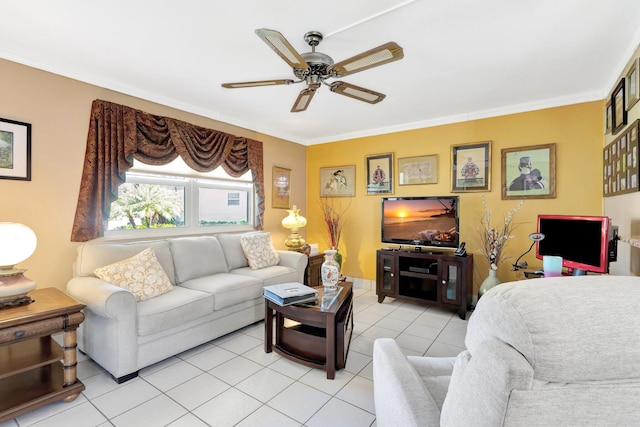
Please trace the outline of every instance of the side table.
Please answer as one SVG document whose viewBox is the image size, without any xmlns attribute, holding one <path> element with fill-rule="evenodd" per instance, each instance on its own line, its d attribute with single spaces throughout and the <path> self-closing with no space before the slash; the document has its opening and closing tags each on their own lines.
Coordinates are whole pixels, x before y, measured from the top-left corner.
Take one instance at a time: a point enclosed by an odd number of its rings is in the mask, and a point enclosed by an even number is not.
<svg viewBox="0 0 640 427">
<path fill-rule="evenodd" d="M 321 272 L 321 267 L 324 261 L 324 254 L 319 253 L 312 255 L 308 255 L 308 263 L 305 272 L 304 284 L 310 287 L 316 287 L 322 285 Z"/>
<path fill-rule="evenodd" d="M 0 310 L 0 423 L 45 405 L 61 400 L 69 402 L 74 400 L 86 388 L 77 378 L 76 330 L 85 318 L 81 310 L 86 306 L 77 302 L 63 292 L 55 288 L 44 288 L 31 291 L 28 295 L 35 301 L 31 304 Z M 63 332 L 63 347 L 52 339 L 51 334 Z"/>
<path fill-rule="evenodd" d="M 327 373 L 327 379 L 334 379 L 336 370 L 345 367 L 351 337 L 353 329 L 353 301 L 352 282 L 343 282 L 338 285 L 343 287 L 338 297 L 328 309 L 322 309 L 320 303 L 316 306 L 304 305 L 295 305 L 281 306 L 265 298 L 265 352 L 269 354 L 272 350 L 286 358 L 311 367 L 325 369 Z M 323 288 L 318 288 L 320 302 L 323 294 Z M 273 342 L 274 317 L 275 319 L 275 346 Z"/>
</svg>

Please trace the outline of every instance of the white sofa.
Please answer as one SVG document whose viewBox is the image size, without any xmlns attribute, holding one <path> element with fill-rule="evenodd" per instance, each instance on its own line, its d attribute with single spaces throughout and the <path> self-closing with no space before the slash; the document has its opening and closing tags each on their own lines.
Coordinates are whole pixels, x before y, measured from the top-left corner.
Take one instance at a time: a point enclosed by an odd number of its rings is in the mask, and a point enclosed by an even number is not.
<svg viewBox="0 0 640 427">
<path fill-rule="evenodd" d="M 185 237 L 151 241 L 125 243 L 107 242 L 81 244 L 74 266 L 74 277 L 67 283 L 67 293 L 86 305 L 85 320 L 78 329 L 78 348 L 107 370 L 117 382 L 122 382 L 135 377 L 140 369 L 176 354 L 256 322 L 264 318 L 263 286 L 288 282 L 303 282 L 308 257 L 300 253 L 289 251 L 277 251 L 280 264 L 254 270 L 250 268 L 240 243 L 240 234 L 221 234 L 214 236 Z M 137 302 L 132 292 L 97 278 L 93 273 L 94 269 L 132 257 L 151 246 L 174 288 L 167 293 Z"/>
<path fill-rule="evenodd" d="M 640 425 L 640 278 L 603 275 L 536 279 L 502 284 L 484 294 L 469 320 L 465 342 L 467 349 L 454 358 L 405 357 L 393 339 L 375 340 L 373 361 L 374 393 L 378 427 L 397 426 L 623 426 Z"/>
</svg>

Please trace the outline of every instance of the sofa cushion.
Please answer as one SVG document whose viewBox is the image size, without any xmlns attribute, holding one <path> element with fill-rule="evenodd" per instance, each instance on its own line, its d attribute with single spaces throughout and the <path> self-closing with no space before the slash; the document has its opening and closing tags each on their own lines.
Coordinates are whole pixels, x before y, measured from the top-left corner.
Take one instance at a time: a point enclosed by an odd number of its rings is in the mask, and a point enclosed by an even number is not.
<svg viewBox="0 0 640 427">
<path fill-rule="evenodd" d="M 168 241 L 164 240 L 158 240 L 154 241 L 146 241 L 126 243 L 104 242 L 83 244 L 78 247 L 78 256 L 74 265 L 74 276 L 95 276 L 93 271 L 97 268 L 123 260 L 133 256 L 148 248 L 153 248 L 155 255 L 172 284 L 175 284 L 175 277 L 173 261 Z"/>
<path fill-rule="evenodd" d="M 279 257 L 272 243 L 270 233 L 266 232 L 267 233 L 255 233 L 243 235 L 240 238 L 240 242 L 244 253 L 248 261 L 249 267 L 253 270 L 255 270 L 270 266 L 277 265 L 279 262 Z"/>
<path fill-rule="evenodd" d="M 259 297 L 263 296 L 263 287 L 261 281 L 252 277 L 233 274 L 221 273 L 220 274 L 192 279 L 181 284 L 180 286 L 191 289 L 206 292 L 213 295 L 213 305 L 215 311 Z"/>
<path fill-rule="evenodd" d="M 229 270 L 233 270 L 239 268 L 248 267 L 248 261 L 245 255 L 240 242 L 240 237 L 249 234 L 255 234 L 260 232 L 249 232 L 247 233 L 225 233 L 217 234 L 216 236 L 220 243 L 223 249 Z"/>
<path fill-rule="evenodd" d="M 281 283 L 294 282 L 299 282 L 298 270 L 289 267 L 276 265 L 263 268 L 257 270 L 253 270 L 248 267 L 240 268 L 230 271 L 230 273 L 235 274 L 253 277 L 261 281 L 263 286 L 267 286 Z"/>
<path fill-rule="evenodd" d="M 137 329 L 138 335 L 142 336 L 149 335 L 167 330 L 195 319 L 201 318 L 213 312 L 213 296 L 204 292 L 184 288 L 180 286 L 176 286 L 172 292 L 157 297 L 149 300 L 142 301 L 137 304 L 137 318 L 138 322 Z"/>
<path fill-rule="evenodd" d="M 156 297 L 172 290 L 173 286 L 156 257 L 153 248 L 148 248 L 130 258 L 102 267 L 96 268 L 93 273 L 101 279 L 112 284 L 128 290 L 134 295 L 136 301 L 140 301 Z"/>
<path fill-rule="evenodd" d="M 212 275 L 218 273 L 227 273 L 228 269 L 222 248 L 216 237 L 212 236 L 199 236 L 195 237 L 174 238 L 169 240 L 175 267 L 176 283 L 180 284 L 192 279 Z"/>
</svg>

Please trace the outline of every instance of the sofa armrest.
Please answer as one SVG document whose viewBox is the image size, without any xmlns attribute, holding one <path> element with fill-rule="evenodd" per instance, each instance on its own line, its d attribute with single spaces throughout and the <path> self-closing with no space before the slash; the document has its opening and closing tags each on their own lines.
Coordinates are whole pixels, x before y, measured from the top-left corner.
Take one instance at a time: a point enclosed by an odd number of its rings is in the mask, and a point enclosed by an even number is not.
<svg viewBox="0 0 640 427">
<path fill-rule="evenodd" d="M 136 303 L 135 298 L 131 292 L 102 280 L 95 277 L 74 277 L 67 283 L 67 292 L 73 297 L 87 306 L 87 309 L 100 316 L 118 320 L 124 320 L 135 324 L 136 310 Z"/>
<path fill-rule="evenodd" d="M 298 281 L 302 283 L 304 280 L 304 275 L 308 262 L 308 258 L 305 254 L 295 251 L 277 250 L 280 260 L 279 265 L 289 267 L 294 269 L 298 271 Z"/>
<path fill-rule="evenodd" d="M 388 338 L 381 338 L 374 341 L 373 358 L 374 398 L 376 414 L 376 423 L 379 427 L 394 426 L 438 426 L 440 421 L 440 412 L 435 401 L 413 366 L 399 348 L 395 340 Z"/>
<path fill-rule="evenodd" d="M 512 391 L 517 390 L 530 390 L 533 385 L 533 368 L 522 354 L 509 345 L 496 339 L 487 339 L 479 344 L 472 355 L 467 349 L 458 355 L 450 383 L 450 387 L 442 408 L 441 422 L 443 426 L 457 426 L 480 425 L 484 426 L 505 425 L 504 421 Z M 477 422 L 482 419 L 482 423 Z"/>
</svg>

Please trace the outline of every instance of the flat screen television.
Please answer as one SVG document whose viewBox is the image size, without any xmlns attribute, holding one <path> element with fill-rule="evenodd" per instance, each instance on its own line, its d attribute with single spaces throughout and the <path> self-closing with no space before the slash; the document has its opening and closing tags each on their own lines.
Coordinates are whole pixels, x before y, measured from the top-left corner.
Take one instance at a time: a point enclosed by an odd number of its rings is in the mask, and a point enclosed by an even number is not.
<svg viewBox="0 0 640 427">
<path fill-rule="evenodd" d="M 560 256 L 563 260 L 562 265 L 575 275 L 584 274 L 588 272 L 607 273 L 609 269 L 609 243 L 610 221 L 608 217 L 600 216 L 538 215 L 537 226 L 537 232 L 544 234 L 544 239 L 537 242 L 536 249 L 536 258 L 541 259 L 546 255 Z"/>
<path fill-rule="evenodd" d="M 459 202 L 458 196 L 435 196 L 433 197 L 396 197 L 382 198 L 382 215 L 381 234 L 382 242 L 408 245 L 446 247 L 459 247 L 458 229 L 459 225 L 459 214 L 458 210 Z"/>
</svg>

